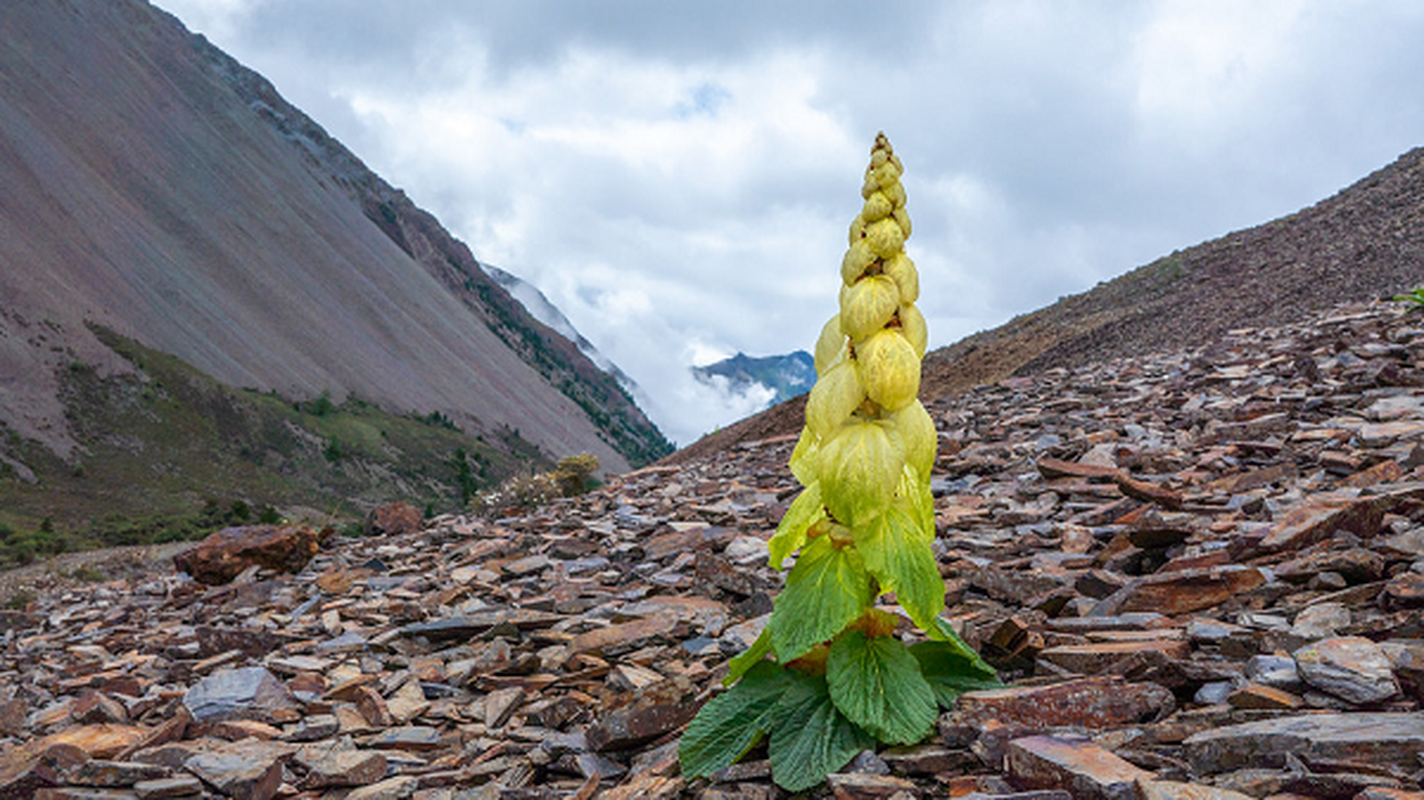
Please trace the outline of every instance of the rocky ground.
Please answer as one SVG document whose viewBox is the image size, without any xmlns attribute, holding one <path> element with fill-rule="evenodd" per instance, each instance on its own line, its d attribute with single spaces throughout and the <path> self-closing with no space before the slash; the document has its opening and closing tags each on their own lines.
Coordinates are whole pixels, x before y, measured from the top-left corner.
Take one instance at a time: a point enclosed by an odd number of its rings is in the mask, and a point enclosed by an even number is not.
<svg viewBox="0 0 1424 800">
<path fill-rule="evenodd" d="M 993 795 L 1052 800 L 1272 797 L 1375 800 L 1424 798 L 1424 446 L 1424 318 L 1394 304 L 1337 308 L 1306 326 L 1233 332 L 1207 347 L 1006 381 L 930 404 L 942 438 L 935 479 L 939 562 L 948 590 L 947 617 L 1000 669 L 1008 689 L 963 694 L 927 743 L 861 755 L 820 793 L 853 799 Z M 766 565 L 766 541 L 798 487 L 785 467 L 793 442 L 777 437 L 697 460 L 634 472 L 589 495 L 492 521 L 446 516 L 410 532 L 341 540 L 250 529 L 231 544 L 265 540 L 276 558 L 191 558 L 177 569 L 41 593 L 29 607 L 0 615 L 0 798 L 487 798 L 780 797 L 761 751 L 708 780 L 684 780 L 675 757 L 680 730 L 765 622 L 783 576 Z"/>
</svg>

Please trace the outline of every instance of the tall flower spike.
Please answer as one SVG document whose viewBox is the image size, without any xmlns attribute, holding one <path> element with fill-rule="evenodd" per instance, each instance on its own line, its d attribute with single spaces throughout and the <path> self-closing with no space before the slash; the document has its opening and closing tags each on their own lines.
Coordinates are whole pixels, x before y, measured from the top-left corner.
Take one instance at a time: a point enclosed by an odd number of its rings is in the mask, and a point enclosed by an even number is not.
<svg viewBox="0 0 1424 800">
<path fill-rule="evenodd" d="M 862 189 L 864 204 L 851 226 L 849 246 L 841 265 L 840 311 L 824 325 L 815 348 L 816 383 L 806 402 L 806 423 L 789 461 L 792 473 L 806 489 L 790 504 L 769 544 L 771 565 L 778 568 L 793 554 L 797 556 L 765 629 L 750 649 L 728 662 L 727 692 L 711 699 L 690 723 L 678 747 L 684 776 L 705 776 L 736 761 L 765 736 L 773 781 L 793 793 L 811 788 L 876 741 L 911 745 L 932 733 L 939 705 L 948 706 L 958 691 L 999 686 L 994 672 L 940 619 L 946 592 L 934 554 L 934 504 L 929 485 L 937 441 L 933 420 L 916 397 L 927 338 L 924 319 L 914 305 L 920 291 L 916 268 L 903 249 L 911 230 L 900 179 L 903 168 L 884 134 L 877 136 Z M 875 607 L 879 597 L 888 592 L 930 640 L 908 645 L 896 636 L 901 617 Z"/>
</svg>

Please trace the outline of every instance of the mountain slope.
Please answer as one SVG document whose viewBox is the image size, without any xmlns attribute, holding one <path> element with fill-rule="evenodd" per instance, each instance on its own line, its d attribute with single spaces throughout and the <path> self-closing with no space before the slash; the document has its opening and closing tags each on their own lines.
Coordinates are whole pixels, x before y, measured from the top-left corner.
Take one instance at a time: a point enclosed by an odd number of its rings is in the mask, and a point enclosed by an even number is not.
<svg viewBox="0 0 1424 800">
<path fill-rule="evenodd" d="M 0 5 L 0 320 L 0 423 L 20 437 L 40 441 L 67 459 L 78 447 L 59 395 L 59 370 L 79 360 L 103 374 L 130 373 L 133 367 L 91 333 L 89 322 L 177 357 L 226 384 L 307 398 L 327 391 L 339 400 L 351 393 L 396 411 L 443 412 L 471 432 L 515 431 L 551 455 L 590 450 L 615 472 L 671 449 L 623 391 L 569 342 L 535 320 L 480 270 L 467 248 L 280 97 L 267 82 L 184 29 L 174 18 L 137 0 L 81 0 L 71 3 L 19 2 Z"/>
<path fill-rule="evenodd" d="M 924 360 L 921 396 L 930 400 L 1017 375 L 1035 374 L 1055 367 L 1078 366 L 1109 358 L 1206 345 L 1233 328 L 1292 324 L 1336 303 L 1377 299 L 1424 285 L 1424 148 L 1416 148 L 1333 196 L 1289 216 L 1172 253 L 1096 287 L 929 353 Z M 742 442 L 798 432 L 803 421 L 804 399 L 796 398 L 708 436 L 666 460 L 680 463 Z"/>
</svg>

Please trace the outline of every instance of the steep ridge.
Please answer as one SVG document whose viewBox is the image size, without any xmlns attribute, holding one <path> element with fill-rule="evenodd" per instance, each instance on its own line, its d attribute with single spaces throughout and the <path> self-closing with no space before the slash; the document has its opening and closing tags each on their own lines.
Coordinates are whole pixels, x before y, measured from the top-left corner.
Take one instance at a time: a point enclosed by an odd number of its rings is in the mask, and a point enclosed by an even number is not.
<svg viewBox="0 0 1424 800">
<path fill-rule="evenodd" d="M 472 432 L 515 431 L 551 455 L 590 450 L 615 472 L 665 453 L 670 447 L 618 386 L 558 334 L 541 325 L 480 270 L 468 248 L 277 95 L 267 82 L 184 29 L 176 19 L 141 2 L 12 3 L 0 7 L 0 223 L 0 423 L 20 437 L 40 441 L 67 458 L 76 446 L 59 397 L 57 371 L 78 360 L 108 375 L 132 369 L 89 331 L 93 323 L 178 357 L 224 383 L 309 398 L 328 391 L 338 400 L 350 393 L 401 412 L 441 412 Z"/>
<path fill-rule="evenodd" d="M 1328 199 L 1289 216 L 1172 253 L 1089 290 L 927 354 L 920 396 L 928 401 L 1014 376 L 1036 375 L 1049 368 L 1079 366 L 1113 358 L 1204 345 L 1239 327 L 1293 324 L 1337 303 L 1372 300 L 1405 291 L 1424 283 L 1424 148 L 1416 148 Z M 802 422 L 802 400 L 789 401 L 695 442 L 668 459 L 678 463 L 748 441 L 797 432 Z"/>
</svg>

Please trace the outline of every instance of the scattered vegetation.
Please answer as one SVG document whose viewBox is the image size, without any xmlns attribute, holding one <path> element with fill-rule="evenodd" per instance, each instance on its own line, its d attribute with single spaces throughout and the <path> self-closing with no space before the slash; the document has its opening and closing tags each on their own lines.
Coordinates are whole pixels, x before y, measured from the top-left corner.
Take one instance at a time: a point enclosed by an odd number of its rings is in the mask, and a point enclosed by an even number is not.
<svg viewBox="0 0 1424 800">
<path fill-rule="evenodd" d="M 551 471 L 514 475 L 495 489 L 474 494 L 470 506 L 478 513 L 488 516 L 512 508 L 532 507 L 561 498 L 577 496 L 597 487 L 595 475 L 600 465 L 596 456 L 587 453 L 562 458 Z"/>
<path fill-rule="evenodd" d="M 751 648 L 729 661 L 728 691 L 708 702 L 689 725 L 678 748 L 683 775 L 706 776 L 737 761 L 765 736 L 773 781 L 790 792 L 808 791 L 873 744 L 913 745 L 931 734 L 940 708 L 949 708 L 961 691 L 998 686 L 997 674 L 942 620 L 946 591 L 933 553 L 934 507 L 929 481 L 937 444 L 934 424 L 917 397 L 926 342 L 923 318 L 914 305 L 919 293 L 918 274 L 902 247 L 911 230 L 899 177 L 904 169 L 882 133 L 876 140 L 862 191 L 864 208 L 851 225 L 851 246 L 843 261 L 840 312 L 826 324 L 815 350 L 817 381 L 807 401 L 804 426 L 789 467 L 805 490 L 790 505 L 768 547 L 773 568 L 800 551 L 766 626 Z M 898 635 L 900 616 L 876 607 L 878 597 L 887 592 L 929 639 L 907 647 Z"/>
<path fill-rule="evenodd" d="M 1410 292 L 1393 296 L 1393 300 L 1402 302 L 1411 303 L 1410 310 L 1415 311 L 1424 312 L 1424 287 L 1419 287 Z"/>
<path fill-rule="evenodd" d="M 279 508 L 300 505 L 321 507 L 340 520 L 359 520 L 374 505 L 401 499 L 436 512 L 465 509 L 476 494 L 516 474 L 528 474 L 551 466 L 538 449 L 513 430 L 499 429 L 469 435 L 441 412 L 392 414 L 355 396 L 295 401 L 275 393 L 228 388 L 175 358 L 96 326 L 94 334 L 136 368 L 131 374 L 106 374 L 83 361 L 66 362 L 58 372 L 68 427 L 80 446 L 67 461 L 37 443 L 0 428 L 0 450 L 33 473 L 32 483 L 7 463 L 0 474 L 0 566 L 20 564 L 57 554 L 102 546 L 158 543 L 199 538 L 228 524 L 281 522 Z"/>
</svg>

